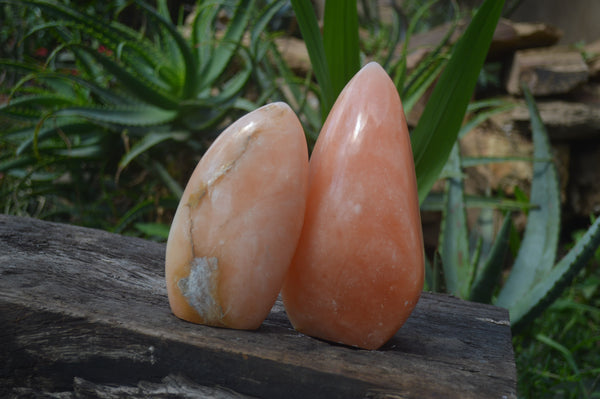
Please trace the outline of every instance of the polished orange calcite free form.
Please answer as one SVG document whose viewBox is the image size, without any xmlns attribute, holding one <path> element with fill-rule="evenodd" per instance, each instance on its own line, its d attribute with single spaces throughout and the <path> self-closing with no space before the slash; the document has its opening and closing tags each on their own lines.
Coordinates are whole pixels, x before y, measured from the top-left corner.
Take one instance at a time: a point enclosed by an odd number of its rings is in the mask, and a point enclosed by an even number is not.
<svg viewBox="0 0 600 399">
<path fill-rule="evenodd" d="M 390 339 L 408 318 L 419 298 L 424 279 L 424 254 L 415 171 L 409 135 L 401 102 L 394 84 L 382 67 L 371 62 L 358 72 L 341 93 L 324 124 L 311 157 L 309 171 L 309 187 L 304 225 L 298 246 L 282 290 L 282 296 L 287 313 L 294 327 L 302 333 L 327 340 L 368 349 L 377 349 Z"/>
<path fill-rule="evenodd" d="M 268 314 L 276 299 L 296 248 L 303 222 L 308 184 L 308 151 L 302 126 L 291 108 L 283 103 L 273 103 L 260 108 L 246 115 L 227 128 L 215 141 L 201 159 L 188 182 L 173 220 L 166 248 L 166 281 L 170 306 L 175 316 L 191 322 L 238 329 L 254 329 L 259 327 Z"/>
</svg>

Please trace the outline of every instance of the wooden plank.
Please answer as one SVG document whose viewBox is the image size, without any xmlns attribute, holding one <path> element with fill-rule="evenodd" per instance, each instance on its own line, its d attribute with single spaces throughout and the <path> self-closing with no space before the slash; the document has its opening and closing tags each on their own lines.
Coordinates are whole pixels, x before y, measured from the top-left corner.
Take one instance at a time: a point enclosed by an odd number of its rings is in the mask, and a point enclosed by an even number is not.
<svg viewBox="0 0 600 399">
<path fill-rule="evenodd" d="M 516 398 L 516 373 L 507 311 L 493 306 L 466 302 L 449 296 L 424 293 L 413 314 L 402 329 L 381 350 L 369 351 L 335 345 L 300 334 L 292 328 L 279 301 L 261 327 L 255 331 L 240 331 L 196 325 L 179 320 L 170 313 L 164 282 L 164 245 L 96 230 L 23 218 L 0 215 L 0 365 L 0 397 L 31 397 L 31 392 L 62 392 L 61 397 L 76 397 L 91 386 L 98 392 L 116 386 L 140 392 L 141 386 L 149 387 L 147 397 L 174 383 L 188 391 L 198 385 L 220 390 L 217 395 L 238 394 L 264 398 L 435 398 Z"/>
</svg>

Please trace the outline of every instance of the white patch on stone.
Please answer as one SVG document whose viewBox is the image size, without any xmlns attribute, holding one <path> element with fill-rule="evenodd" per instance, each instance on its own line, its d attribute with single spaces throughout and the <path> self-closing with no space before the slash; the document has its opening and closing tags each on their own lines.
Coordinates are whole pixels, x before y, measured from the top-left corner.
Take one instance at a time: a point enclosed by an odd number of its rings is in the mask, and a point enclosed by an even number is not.
<svg viewBox="0 0 600 399">
<path fill-rule="evenodd" d="M 219 323 L 224 315 L 221 307 L 215 299 L 215 292 L 218 280 L 218 259 L 215 257 L 199 257 L 192 260 L 189 277 L 185 278 L 181 278 L 177 283 L 179 289 L 188 302 L 198 313 L 206 323 Z"/>
</svg>

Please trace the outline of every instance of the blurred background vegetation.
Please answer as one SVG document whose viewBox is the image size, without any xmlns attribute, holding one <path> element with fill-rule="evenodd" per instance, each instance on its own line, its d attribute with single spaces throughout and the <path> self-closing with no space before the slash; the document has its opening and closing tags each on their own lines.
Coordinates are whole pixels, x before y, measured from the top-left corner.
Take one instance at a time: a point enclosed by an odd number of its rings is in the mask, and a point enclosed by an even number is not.
<svg viewBox="0 0 600 399">
<path fill-rule="evenodd" d="M 531 192 L 495 193 L 477 197 L 466 195 L 463 186 L 467 167 L 493 162 L 510 163 L 516 159 L 476 159 L 461 155 L 457 141 L 494 114 L 514 106 L 496 97 L 502 72 L 491 63 L 483 64 L 489 42 L 474 46 L 474 37 L 502 12 L 506 17 L 525 1 L 509 1 L 497 11 L 491 1 L 405 1 L 390 14 L 382 15 L 375 2 L 359 1 L 354 10 L 333 0 L 327 6 L 319 2 L 301 12 L 302 2 L 274 0 L 155 1 L 80 1 L 0 0 L 0 206 L 3 213 L 82 225 L 161 241 L 166 239 L 169 225 L 187 178 L 210 143 L 226 126 L 246 112 L 272 101 L 287 101 L 302 119 L 310 149 L 337 92 L 360 65 L 375 59 L 384 66 L 396 84 L 408 115 L 427 97 L 431 103 L 411 128 L 415 154 L 425 153 L 427 170 L 432 169 L 431 158 L 439 158 L 439 170 L 429 177 L 417 167 L 423 212 L 433 212 L 442 217 L 438 243 L 428 250 L 428 289 L 507 307 L 516 326 L 513 331 L 521 397 L 600 397 L 600 262 L 598 221 L 590 214 L 590 224 L 562 229 L 558 180 L 546 134 L 532 97 L 528 97 L 536 152 L 525 160 L 543 172 L 532 183 Z M 435 47 L 414 66 L 407 65 L 408 45 L 412 36 L 446 22 L 450 27 Z M 282 54 L 290 39 L 305 39 L 311 57 L 308 72 Z M 337 12 L 357 13 L 355 33 L 344 37 L 347 47 L 332 50 L 329 43 L 340 38 Z M 442 72 L 472 68 L 459 87 L 432 93 L 432 84 L 451 85 L 453 77 Z M 475 34 L 462 30 L 463 42 L 452 39 L 463 17 L 472 18 L 480 5 L 487 13 L 473 21 Z M 349 67 L 341 84 L 334 82 L 326 60 L 341 59 Z M 529 267 L 518 255 L 534 252 L 547 262 Z M 541 269 L 526 285 L 510 284 L 510 279 L 524 281 L 532 267 Z M 476 223 L 467 223 L 465 209 L 481 209 Z M 520 216 L 529 216 L 526 227 L 513 223 Z M 319 22 L 311 26 L 313 17 L 320 16 Z M 551 233 L 540 239 L 539 230 Z M 439 135 L 430 143 L 429 134 Z"/>
</svg>

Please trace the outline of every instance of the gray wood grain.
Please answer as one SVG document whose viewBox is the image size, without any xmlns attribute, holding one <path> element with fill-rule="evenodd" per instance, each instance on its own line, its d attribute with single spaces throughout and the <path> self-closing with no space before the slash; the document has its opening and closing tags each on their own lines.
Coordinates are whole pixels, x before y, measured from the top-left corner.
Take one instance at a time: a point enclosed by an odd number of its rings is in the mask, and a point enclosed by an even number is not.
<svg viewBox="0 0 600 399">
<path fill-rule="evenodd" d="M 287 319 L 280 300 L 257 331 L 241 331 L 196 325 L 179 320 L 170 312 L 164 280 L 164 245 L 96 230 L 0 214 L 0 397 L 31 397 L 35 393 L 49 397 L 87 397 L 85 389 L 95 389 L 98 397 L 121 397 L 118 392 L 137 392 L 146 387 L 145 397 L 188 397 L 189 390 L 207 387 L 222 395 L 281 398 L 516 398 L 516 373 L 507 311 L 493 306 L 466 302 L 450 296 L 424 293 L 411 317 L 395 336 L 380 350 L 369 351 L 331 344 L 296 332 Z M 202 394 L 197 397 L 228 397 Z"/>
</svg>

